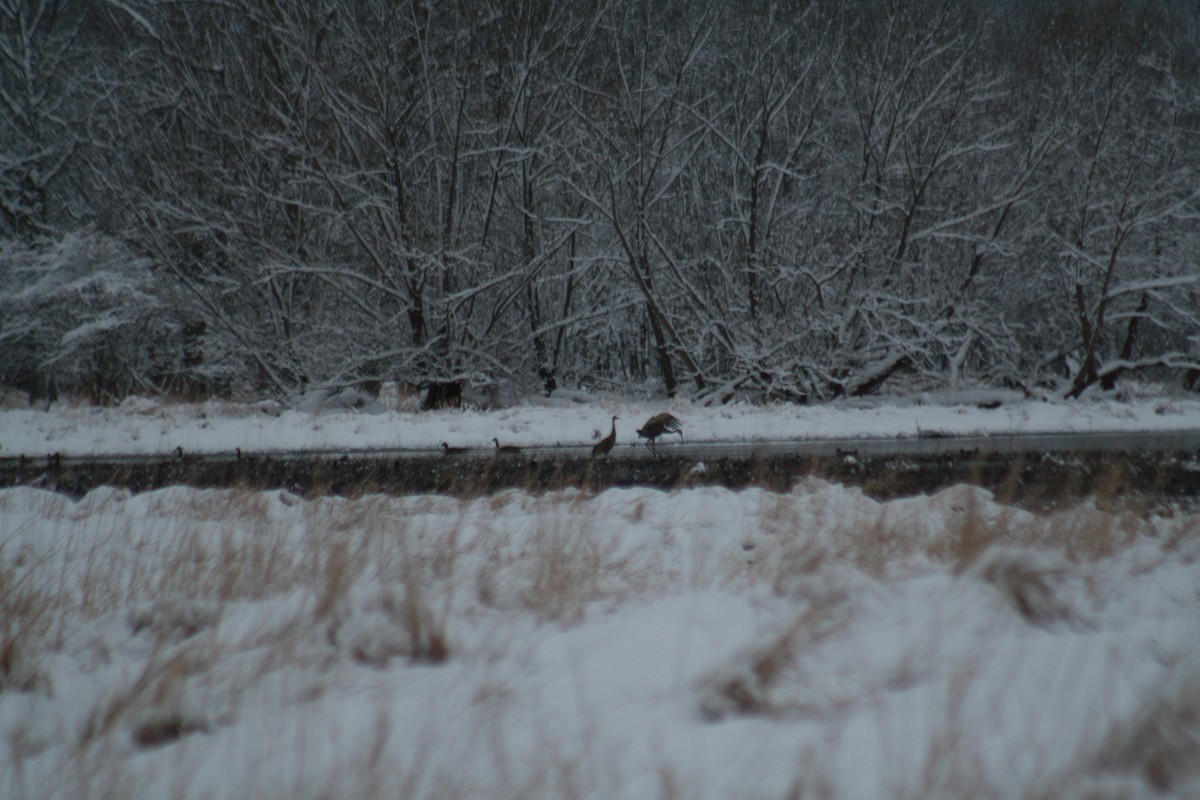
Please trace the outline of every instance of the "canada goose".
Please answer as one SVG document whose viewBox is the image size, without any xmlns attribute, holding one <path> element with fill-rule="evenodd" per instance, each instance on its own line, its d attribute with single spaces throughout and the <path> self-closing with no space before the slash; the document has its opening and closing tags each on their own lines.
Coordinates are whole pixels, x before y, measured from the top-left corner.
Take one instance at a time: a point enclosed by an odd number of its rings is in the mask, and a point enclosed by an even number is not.
<svg viewBox="0 0 1200 800">
<path fill-rule="evenodd" d="M 612 418 L 612 428 L 610 434 L 605 437 L 592 448 L 592 457 L 603 456 L 607 456 L 615 445 L 616 439 L 615 421 L 620 418 L 614 415 Z"/>
<path fill-rule="evenodd" d="M 513 445 L 507 445 L 501 446 L 497 438 L 493 438 L 493 440 L 497 453 L 504 454 L 513 454 L 521 452 L 521 447 Z"/>
<path fill-rule="evenodd" d="M 441 447 L 446 455 L 466 453 L 467 449 L 462 447 L 450 447 L 447 442 L 443 441 Z"/>
<path fill-rule="evenodd" d="M 654 445 L 655 439 L 667 433 L 678 433 L 683 442 L 681 423 L 679 419 L 667 412 L 663 412 L 652 417 L 637 432 L 638 436 L 647 439 L 647 445 L 656 456 L 658 455 Z"/>
</svg>

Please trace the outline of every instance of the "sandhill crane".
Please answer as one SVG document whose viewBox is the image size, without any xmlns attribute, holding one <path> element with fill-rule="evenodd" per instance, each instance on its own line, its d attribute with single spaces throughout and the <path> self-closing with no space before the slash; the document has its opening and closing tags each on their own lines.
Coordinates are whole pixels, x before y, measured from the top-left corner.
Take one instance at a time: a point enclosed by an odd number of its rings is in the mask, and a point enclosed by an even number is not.
<svg viewBox="0 0 1200 800">
<path fill-rule="evenodd" d="M 683 442 L 681 423 L 679 419 L 667 412 L 663 412 L 652 417 L 637 432 L 638 436 L 647 439 L 647 445 L 656 456 L 658 455 L 654 445 L 655 439 L 667 433 L 678 433 Z"/>
<path fill-rule="evenodd" d="M 522 450 L 519 446 L 511 445 L 507 445 L 501 446 L 497 438 L 492 438 L 495 445 L 496 452 L 500 454 L 514 454 L 518 453 Z"/>
<path fill-rule="evenodd" d="M 620 418 L 614 415 L 612 418 L 612 428 L 610 434 L 604 438 L 593 447 L 592 452 L 592 457 L 603 456 L 607 456 L 615 445 L 616 439 L 615 421 Z"/>
<path fill-rule="evenodd" d="M 467 449 L 462 447 L 453 447 L 444 441 L 440 445 L 446 455 L 466 453 Z"/>
</svg>

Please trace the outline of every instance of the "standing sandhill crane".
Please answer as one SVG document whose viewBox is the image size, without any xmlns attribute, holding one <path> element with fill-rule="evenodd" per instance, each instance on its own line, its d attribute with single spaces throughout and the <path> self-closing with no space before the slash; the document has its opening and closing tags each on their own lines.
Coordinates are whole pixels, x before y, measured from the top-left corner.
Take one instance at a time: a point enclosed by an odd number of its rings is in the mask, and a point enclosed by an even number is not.
<svg viewBox="0 0 1200 800">
<path fill-rule="evenodd" d="M 638 436 L 647 439 L 647 445 L 657 458 L 658 454 L 654 446 L 655 439 L 667 433 L 678 433 L 683 442 L 681 421 L 670 413 L 664 412 L 651 417 L 637 432 Z"/>
<path fill-rule="evenodd" d="M 607 456 L 615 445 L 616 439 L 615 421 L 620 418 L 614 415 L 612 418 L 612 428 L 610 434 L 604 438 L 593 447 L 592 452 L 592 457 L 603 456 Z"/>
<path fill-rule="evenodd" d="M 501 446 L 499 443 L 497 438 L 492 438 L 495 445 L 496 452 L 499 454 L 515 454 L 521 452 L 521 447 L 513 445 L 507 445 Z"/>
<path fill-rule="evenodd" d="M 443 441 L 440 446 L 444 450 L 444 454 L 448 455 L 461 454 L 467 452 L 467 448 L 450 446 L 447 442 Z"/>
</svg>

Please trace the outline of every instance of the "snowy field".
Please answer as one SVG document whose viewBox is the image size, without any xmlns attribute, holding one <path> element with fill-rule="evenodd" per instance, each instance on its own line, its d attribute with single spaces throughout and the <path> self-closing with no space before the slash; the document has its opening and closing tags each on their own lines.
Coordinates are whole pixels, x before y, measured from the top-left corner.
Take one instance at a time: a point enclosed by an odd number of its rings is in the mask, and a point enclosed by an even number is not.
<svg viewBox="0 0 1200 800">
<path fill-rule="evenodd" d="M 878 503 L 852 489 L 810 481 L 785 494 L 705 488 L 668 493 L 634 489 L 531 495 L 515 491 L 473 500 L 432 497 L 301 498 L 287 493 L 173 488 L 138 495 L 102 488 L 77 501 L 31 488 L 0 490 L 0 798 L 669 798 L 1198 797 L 1200 781 L 1200 516 L 1143 517 L 1092 504 L 1039 516 L 998 505 L 984 491 L 962 486 L 932 496 Z"/>
<path fill-rule="evenodd" d="M 653 403 L 559 393 L 552 399 L 535 398 L 502 409 L 417 412 L 412 401 L 385 395 L 379 400 L 352 395 L 286 410 L 273 402 L 176 404 L 136 397 L 114 407 L 56 404 L 48 411 L 19 408 L 0 409 L 0 457 L 26 455 L 169 454 L 180 448 L 192 453 L 270 452 L 292 450 L 435 449 L 444 441 L 455 447 L 492 448 L 492 439 L 521 446 L 591 444 L 610 431 L 610 417 L 616 414 L 619 444 L 637 444 L 636 430 L 652 415 L 666 409 L 682 419 L 686 441 L 744 442 L 867 437 L 916 437 L 924 435 L 1008 435 L 1024 433 L 1107 431 L 1200 431 L 1200 401 L 1195 396 L 1089 400 L 1070 402 L 1027 400 L 1012 392 L 972 391 L 805 406 L 761 406 L 742 404 L 708 407 L 681 401 Z"/>
<path fill-rule="evenodd" d="M 877 503 L 856 489 L 810 480 L 785 493 L 714 488 L 502 493 L 487 497 L 301 497 L 281 491 L 166 489 L 140 494 L 101 488 L 78 500 L 30 488 L 0 489 L 0 798 L 98 798 L 999 798 L 1200 797 L 1200 516 L 1168 509 L 1153 516 L 1099 498 L 1039 515 L 999 504 L 984 490 L 961 485 L 933 495 Z M 79 407 L 0 411 L 2 455 L 313 448 L 477 446 L 592 442 L 616 413 L 623 443 L 650 413 L 667 408 L 683 418 L 689 441 L 1079 430 L 1196 430 L 1200 404 L 1185 398 L 1055 404 L 928 395 L 910 402 L 779 409 L 634 403 L 530 403 L 505 410 L 414 413 L 395 408 L 281 410 L 275 406 L 169 405 L 138 399 L 108 410 Z"/>
</svg>

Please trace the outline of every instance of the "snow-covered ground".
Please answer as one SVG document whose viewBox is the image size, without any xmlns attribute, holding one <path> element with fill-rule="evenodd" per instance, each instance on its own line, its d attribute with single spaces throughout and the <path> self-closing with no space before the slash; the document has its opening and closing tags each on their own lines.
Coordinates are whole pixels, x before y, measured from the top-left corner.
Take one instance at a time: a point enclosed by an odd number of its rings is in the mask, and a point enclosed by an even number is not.
<svg viewBox="0 0 1200 800">
<path fill-rule="evenodd" d="M 687 441 L 742 442 L 864 437 L 913 437 L 931 433 L 954 435 L 1003 435 L 1051 432 L 1200 430 L 1200 399 L 1163 397 L 1062 402 L 1024 400 L 1012 392 L 959 392 L 895 399 L 806 406 L 761 406 L 741 404 L 707 407 L 682 401 L 650 403 L 563 394 L 490 411 L 458 410 L 423 413 L 403 410 L 404 403 L 368 401 L 360 408 L 340 408 L 335 402 L 287 410 L 273 403 L 241 404 L 218 402 L 176 405 L 137 397 L 113 408 L 57 404 L 49 411 L 16 408 L 0 409 L 0 457 L 23 455 L 169 454 L 179 447 L 192 453 L 248 451 L 391 449 L 437 448 L 443 440 L 454 446 L 489 448 L 495 436 L 503 445 L 587 445 L 610 431 L 610 417 L 617 414 L 619 443 L 637 443 L 636 429 L 652 414 L 667 409 L 682 419 Z"/>
<path fill-rule="evenodd" d="M 77 501 L 28 487 L 0 491 L 0 798 L 481 798 L 1090 797 L 1198 796 L 1200 786 L 1200 516 L 1144 519 L 1086 505 L 1041 517 L 998 505 L 982 490 L 959 486 L 933 496 L 878 503 L 853 489 L 811 481 L 785 494 L 705 488 L 672 492 L 636 489 L 533 495 L 515 491 L 473 500 L 433 497 L 302 498 L 282 492 L 172 488 L 138 495 L 102 488 Z"/>
<path fill-rule="evenodd" d="M 281 491 L 165 489 L 138 495 L 103 487 L 78 500 L 31 488 L 0 489 L 0 798 L 369 798 L 1200 797 L 1200 515 L 1165 511 L 1154 517 L 1093 502 L 1042 514 L 1001 506 L 984 490 L 960 485 L 929 497 L 877 502 L 853 488 L 809 480 L 786 493 L 708 488 L 531 494 L 516 490 L 476 499 L 424 496 L 300 497 Z M 534 402 L 501 411 L 418 414 L 386 409 L 284 411 L 273 406 L 169 405 L 139 399 L 115 408 L 0 411 L 0 454 L 65 454 L 438 445 L 590 443 L 617 413 L 623 442 L 649 414 L 667 407 L 684 419 L 689 441 L 1077 430 L 1196 430 L 1200 404 L 1187 398 L 1054 404 L 1006 399 L 999 408 L 980 408 L 976 398 L 942 396 L 901 403 L 774 409 L 623 402 Z"/>
</svg>

